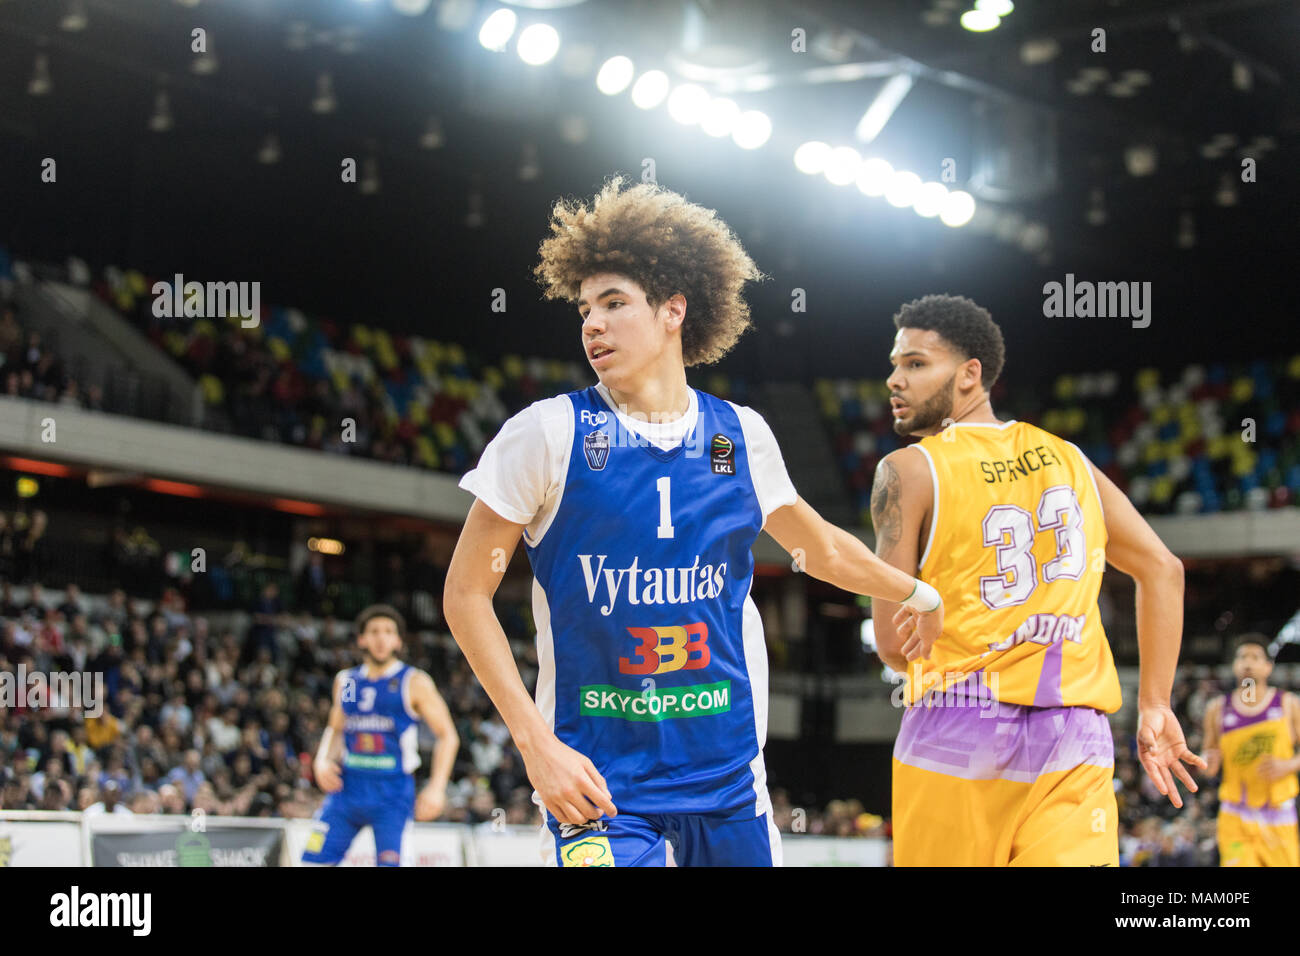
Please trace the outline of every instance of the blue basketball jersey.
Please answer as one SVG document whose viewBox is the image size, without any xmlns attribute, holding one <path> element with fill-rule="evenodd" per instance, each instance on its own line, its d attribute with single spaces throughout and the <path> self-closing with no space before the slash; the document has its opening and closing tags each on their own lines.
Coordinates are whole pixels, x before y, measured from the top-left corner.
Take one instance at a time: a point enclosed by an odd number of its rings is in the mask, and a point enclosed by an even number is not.
<svg viewBox="0 0 1300 956">
<path fill-rule="evenodd" d="M 419 765 L 417 739 L 419 718 L 409 707 L 409 681 L 414 669 L 406 663 L 399 663 L 387 674 L 374 679 L 366 678 L 364 664 L 342 672 L 341 704 L 345 717 L 343 766 L 348 773 L 355 771 L 371 774 L 410 775 Z"/>
<path fill-rule="evenodd" d="M 749 595 L 753 569 L 752 546 L 765 522 L 751 477 L 744 434 L 735 407 L 699 390 L 695 431 L 667 452 L 626 429 L 595 387 L 568 393 L 575 425 L 561 497 L 551 522 L 535 547 L 525 542 L 535 578 L 534 599 L 539 648 L 538 704 L 559 739 L 590 758 L 604 777 L 618 810 L 634 813 L 702 813 L 753 807 L 756 816 L 769 806 L 761 748 L 766 734 L 767 660 L 758 611 Z"/>
</svg>

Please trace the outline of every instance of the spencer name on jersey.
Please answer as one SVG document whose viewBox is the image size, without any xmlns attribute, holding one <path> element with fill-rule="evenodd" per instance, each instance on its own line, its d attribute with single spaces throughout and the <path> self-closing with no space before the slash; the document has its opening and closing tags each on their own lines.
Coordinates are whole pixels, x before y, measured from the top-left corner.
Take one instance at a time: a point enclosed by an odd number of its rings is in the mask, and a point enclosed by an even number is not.
<svg viewBox="0 0 1300 956">
<path fill-rule="evenodd" d="M 597 595 L 601 595 L 600 613 L 606 617 L 613 612 L 621 595 L 632 605 L 690 604 L 700 599 L 712 599 L 722 594 L 727 566 L 725 562 L 701 564 L 701 556 L 697 554 L 689 567 L 640 568 L 638 555 L 624 568 L 606 568 L 607 555 L 578 554 L 589 603 L 597 603 Z"/>
</svg>

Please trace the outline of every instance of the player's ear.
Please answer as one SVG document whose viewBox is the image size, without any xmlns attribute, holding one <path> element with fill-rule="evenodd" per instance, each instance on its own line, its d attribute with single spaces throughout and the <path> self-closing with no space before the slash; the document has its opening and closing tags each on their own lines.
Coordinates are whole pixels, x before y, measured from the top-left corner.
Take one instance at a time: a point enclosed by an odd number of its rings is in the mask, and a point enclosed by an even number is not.
<svg viewBox="0 0 1300 956">
<path fill-rule="evenodd" d="M 664 302 L 660 308 L 665 311 L 665 327 L 667 331 L 674 331 L 680 328 L 684 320 L 687 303 L 683 294 L 676 293 Z"/>
</svg>

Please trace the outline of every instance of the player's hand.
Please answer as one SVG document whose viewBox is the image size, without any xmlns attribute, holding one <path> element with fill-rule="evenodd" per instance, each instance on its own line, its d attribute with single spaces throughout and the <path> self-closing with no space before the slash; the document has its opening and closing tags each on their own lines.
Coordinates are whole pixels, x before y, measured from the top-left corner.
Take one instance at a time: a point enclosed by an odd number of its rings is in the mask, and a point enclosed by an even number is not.
<svg viewBox="0 0 1300 956">
<path fill-rule="evenodd" d="M 547 810 L 560 822 L 578 825 L 601 818 L 602 812 L 613 818 L 617 813 L 605 780 L 587 757 L 553 737 L 525 761 L 527 774 Z"/>
<path fill-rule="evenodd" d="M 1137 736 L 1139 761 L 1162 795 L 1166 795 L 1176 808 L 1181 808 L 1183 803 L 1173 778 L 1177 777 L 1191 793 L 1199 789 L 1183 764 L 1206 769 L 1206 761 L 1189 750 L 1183 733 L 1171 709 L 1164 704 L 1140 707 Z"/>
<path fill-rule="evenodd" d="M 1216 748 L 1207 751 L 1202 755 L 1202 759 L 1205 763 L 1205 775 L 1208 777 L 1214 777 L 1218 775 L 1221 767 L 1221 751 Z"/>
<path fill-rule="evenodd" d="M 902 643 L 900 651 L 908 662 L 921 658 L 929 659 L 933 646 L 943 630 L 944 608 L 942 603 L 933 611 L 924 613 L 905 606 L 900 607 L 892 618 L 899 639 Z"/>
<path fill-rule="evenodd" d="M 445 787 L 430 783 L 419 792 L 415 807 L 415 820 L 420 821 L 430 821 L 438 818 L 444 811 L 446 804 L 446 794 Z"/>
<path fill-rule="evenodd" d="M 323 762 L 318 760 L 313 766 L 317 784 L 324 793 L 331 794 L 337 792 L 342 789 L 342 782 L 341 769 L 338 763 L 334 761 Z"/>
<path fill-rule="evenodd" d="M 1288 775 L 1292 772 L 1285 761 L 1281 761 L 1272 755 L 1266 755 L 1259 760 L 1257 767 L 1258 774 L 1264 781 L 1271 782 L 1278 780 Z"/>
</svg>

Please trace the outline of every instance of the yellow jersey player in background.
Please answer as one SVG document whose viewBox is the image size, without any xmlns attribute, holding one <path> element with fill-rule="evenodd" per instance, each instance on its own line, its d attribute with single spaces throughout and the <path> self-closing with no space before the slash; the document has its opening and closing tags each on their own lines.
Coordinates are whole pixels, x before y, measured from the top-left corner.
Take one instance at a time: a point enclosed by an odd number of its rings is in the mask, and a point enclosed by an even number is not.
<svg viewBox="0 0 1300 956">
<path fill-rule="evenodd" d="M 931 295 L 904 305 L 894 319 L 897 330 L 889 382 L 896 433 L 923 436 L 920 442 L 888 454 L 877 467 L 871 505 L 879 557 L 935 586 L 946 604 L 945 624 L 929 653 L 908 661 L 899 651 L 912 637 L 910 620 L 879 599 L 873 611 L 878 652 L 887 665 L 906 674 L 906 707 L 892 761 L 894 858 L 899 866 L 1118 865 L 1117 808 L 1113 788 L 1114 747 L 1107 716 L 1121 706 L 1120 686 L 1096 602 L 1106 561 L 1136 579 L 1140 660 L 1138 758 L 1162 794 L 1181 807 L 1174 775 L 1194 792 L 1196 785 L 1181 762 L 1205 766 L 1189 749 L 1169 703 L 1181 639 L 1184 569 L 1122 493 L 1073 444 L 1030 424 L 996 419 L 988 396 L 1005 360 L 1002 334 L 988 312 L 966 298 Z"/>
<path fill-rule="evenodd" d="M 1219 795 L 1218 840 L 1221 866 L 1300 866 L 1300 836 L 1295 799 L 1300 789 L 1296 775 L 1300 767 L 1293 744 L 1300 735 L 1300 702 L 1295 695 L 1267 685 L 1274 666 L 1266 648 L 1267 638 L 1259 634 L 1247 634 L 1238 639 L 1232 670 L 1239 685 L 1233 693 L 1211 701 L 1204 717 L 1205 756 L 1208 777 L 1222 771 Z"/>
</svg>

